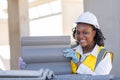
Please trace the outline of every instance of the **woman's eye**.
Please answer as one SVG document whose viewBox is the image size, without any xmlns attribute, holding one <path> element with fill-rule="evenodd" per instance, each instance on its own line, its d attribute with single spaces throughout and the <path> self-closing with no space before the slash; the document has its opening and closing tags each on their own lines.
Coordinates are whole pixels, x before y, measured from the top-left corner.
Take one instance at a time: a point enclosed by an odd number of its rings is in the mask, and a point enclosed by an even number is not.
<svg viewBox="0 0 120 80">
<path fill-rule="evenodd" d="M 88 34 L 90 33 L 88 32 L 83 32 L 83 34 L 87 35 Z"/>
<path fill-rule="evenodd" d="M 84 35 L 88 35 L 90 33 L 88 32 L 82 32 L 76 31 L 77 36 L 78 35 L 83 34 Z"/>
</svg>

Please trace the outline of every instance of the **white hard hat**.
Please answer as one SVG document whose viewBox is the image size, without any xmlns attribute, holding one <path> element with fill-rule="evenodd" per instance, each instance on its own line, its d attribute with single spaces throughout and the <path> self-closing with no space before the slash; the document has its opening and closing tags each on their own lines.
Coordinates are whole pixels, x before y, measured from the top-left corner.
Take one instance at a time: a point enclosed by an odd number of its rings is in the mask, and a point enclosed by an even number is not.
<svg viewBox="0 0 120 80">
<path fill-rule="evenodd" d="M 81 14 L 78 18 L 75 23 L 77 24 L 78 23 L 85 23 L 90 24 L 99 29 L 100 29 L 100 27 L 98 23 L 97 19 L 95 15 L 89 12 L 84 12 L 86 13 Z"/>
</svg>

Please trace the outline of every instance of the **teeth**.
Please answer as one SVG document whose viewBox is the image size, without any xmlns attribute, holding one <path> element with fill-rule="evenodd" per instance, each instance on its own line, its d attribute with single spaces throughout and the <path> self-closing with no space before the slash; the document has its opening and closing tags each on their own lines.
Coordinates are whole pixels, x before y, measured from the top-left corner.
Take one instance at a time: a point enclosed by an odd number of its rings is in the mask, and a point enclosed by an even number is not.
<svg viewBox="0 0 120 80">
<path fill-rule="evenodd" d="M 80 42 L 85 42 L 85 40 L 80 40 Z"/>
</svg>

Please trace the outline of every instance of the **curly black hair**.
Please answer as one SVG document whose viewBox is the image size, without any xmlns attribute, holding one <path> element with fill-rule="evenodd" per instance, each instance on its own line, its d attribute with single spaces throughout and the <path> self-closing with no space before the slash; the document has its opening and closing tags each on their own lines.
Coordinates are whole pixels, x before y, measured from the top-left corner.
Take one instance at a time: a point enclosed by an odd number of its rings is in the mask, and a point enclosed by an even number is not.
<svg viewBox="0 0 120 80">
<path fill-rule="evenodd" d="M 94 38 L 95 43 L 99 45 L 100 46 L 104 46 L 104 42 L 105 38 L 103 35 L 102 31 L 99 29 L 93 26 L 92 27 L 94 31 L 95 29 L 96 33 L 96 34 Z M 76 27 L 72 29 L 73 34 L 72 34 L 74 39 L 75 39 L 76 31 Z M 78 44 L 79 44 L 76 40 L 78 46 Z"/>
</svg>

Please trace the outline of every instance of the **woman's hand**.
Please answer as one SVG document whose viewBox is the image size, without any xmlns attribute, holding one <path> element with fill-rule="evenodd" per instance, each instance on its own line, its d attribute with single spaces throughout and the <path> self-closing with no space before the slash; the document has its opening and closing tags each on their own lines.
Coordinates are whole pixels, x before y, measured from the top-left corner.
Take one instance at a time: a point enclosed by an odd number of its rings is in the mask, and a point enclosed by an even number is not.
<svg viewBox="0 0 120 80">
<path fill-rule="evenodd" d="M 26 66 L 26 64 L 20 56 L 18 60 L 18 64 L 20 68 L 20 69 L 24 69 Z"/>
<path fill-rule="evenodd" d="M 65 49 L 64 51 L 63 49 L 64 56 L 68 58 L 72 58 L 72 60 L 74 63 L 78 63 L 79 61 L 79 59 L 76 54 L 73 50 L 74 49 Z"/>
</svg>

